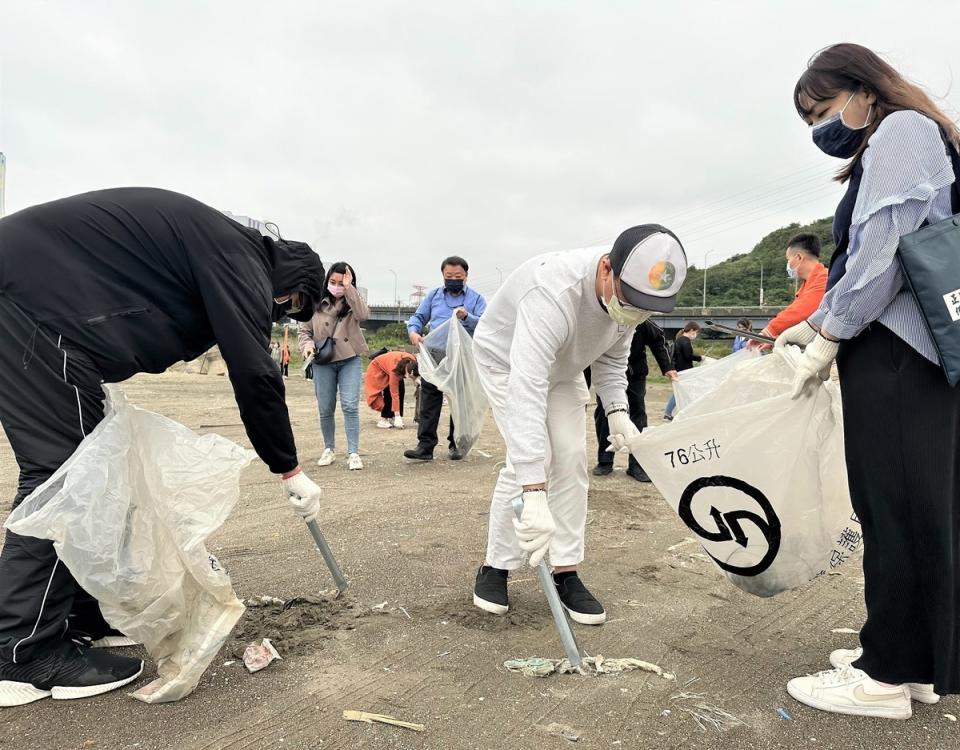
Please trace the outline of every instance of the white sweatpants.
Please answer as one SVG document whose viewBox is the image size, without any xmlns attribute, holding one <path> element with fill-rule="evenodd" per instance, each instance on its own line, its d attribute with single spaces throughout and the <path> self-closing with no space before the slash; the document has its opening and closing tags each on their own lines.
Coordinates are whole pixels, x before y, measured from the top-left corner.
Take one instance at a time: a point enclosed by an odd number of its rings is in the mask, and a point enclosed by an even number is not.
<svg viewBox="0 0 960 750">
<path fill-rule="evenodd" d="M 585 407 L 589 400 L 589 393 L 584 378 L 558 384 L 550 388 L 547 400 L 547 498 L 557 528 L 549 552 L 549 563 L 554 566 L 577 565 L 583 560 L 588 488 L 585 421 Z M 522 495 L 508 455 L 506 466 L 500 471 L 490 507 L 486 563 L 496 568 L 513 570 L 521 567 L 525 561 L 512 521 L 515 517 L 512 501 Z M 504 431 L 508 373 L 480 367 L 481 381 L 490 402 L 495 420 L 502 435 Z"/>
</svg>

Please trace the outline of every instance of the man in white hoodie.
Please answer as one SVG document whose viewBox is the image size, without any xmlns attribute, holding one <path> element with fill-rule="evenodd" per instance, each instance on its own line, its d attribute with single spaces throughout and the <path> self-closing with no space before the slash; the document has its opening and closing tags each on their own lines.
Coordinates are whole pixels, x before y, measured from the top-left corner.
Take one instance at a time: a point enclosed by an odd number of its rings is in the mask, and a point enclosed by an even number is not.
<svg viewBox="0 0 960 750">
<path fill-rule="evenodd" d="M 609 420 L 612 447 L 619 450 L 638 430 L 630 420 L 626 388 L 627 361 L 634 328 L 652 313 L 672 311 L 687 270 L 685 251 L 676 236 L 662 225 L 646 224 L 623 231 L 611 249 L 595 248 L 545 254 L 532 258 L 510 275 L 489 305 L 475 332 L 474 349 L 482 382 L 507 449 L 506 466 L 500 472 L 491 504 L 486 558 L 475 579 L 474 604 L 494 615 L 508 612 L 507 579 L 509 571 L 522 567 L 525 553 L 535 568 L 548 552 L 560 598 L 573 620 L 585 624 L 602 624 L 607 616 L 602 606 L 578 578 L 577 567 L 583 560 L 588 484 L 586 454 L 585 406 L 590 397 L 582 372 L 590 365 L 595 387 Z M 518 496 L 523 498 L 523 515 L 517 520 L 511 504 Z"/>
</svg>

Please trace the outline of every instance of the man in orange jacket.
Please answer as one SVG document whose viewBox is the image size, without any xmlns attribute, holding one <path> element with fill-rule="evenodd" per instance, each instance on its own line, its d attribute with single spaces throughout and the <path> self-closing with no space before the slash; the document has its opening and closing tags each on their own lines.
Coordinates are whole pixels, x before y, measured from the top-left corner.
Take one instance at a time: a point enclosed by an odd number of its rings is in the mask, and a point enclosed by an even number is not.
<svg viewBox="0 0 960 750">
<path fill-rule="evenodd" d="M 828 274 L 827 269 L 819 260 L 821 247 L 818 236 L 811 234 L 798 234 L 791 238 L 785 251 L 787 273 L 790 277 L 801 281 L 793 302 L 776 316 L 760 333 L 773 338 L 792 326 L 806 320 L 817 310 L 825 293 Z M 764 346 L 752 341 L 751 346 Z"/>
</svg>

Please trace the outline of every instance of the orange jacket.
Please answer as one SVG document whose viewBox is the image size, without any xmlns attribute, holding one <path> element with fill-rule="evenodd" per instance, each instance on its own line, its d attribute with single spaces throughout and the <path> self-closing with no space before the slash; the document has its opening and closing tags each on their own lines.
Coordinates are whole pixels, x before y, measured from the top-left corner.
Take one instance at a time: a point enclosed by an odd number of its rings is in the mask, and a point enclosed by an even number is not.
<svg viewBox="0 0 960 750">
<path fill-rule="evenodd" d="M 766 327 L 771 336 L 775 337 L 792 326 L 807 320 L 818 308 L 825 294 L 828 275 L 827 268 L 818 262 L 810 275 L 799 287 L 793 302 L 776 316 Z"/>
<path fill-rule="evenodd" d="M 399 363 L 405 359 L 416 360 L 415 355 L 400 351 L 392 351 L 381 355 L 370 361 L 365 376 L 364 386 L 366 402 L 370 408 L 379 411 L 383 409 L 384 404 L 383 391 L 389 386 L 394 410 L 396 411 L 400 402 L 399 391 L 400 378 L 393 372 Z"/>
</svg>

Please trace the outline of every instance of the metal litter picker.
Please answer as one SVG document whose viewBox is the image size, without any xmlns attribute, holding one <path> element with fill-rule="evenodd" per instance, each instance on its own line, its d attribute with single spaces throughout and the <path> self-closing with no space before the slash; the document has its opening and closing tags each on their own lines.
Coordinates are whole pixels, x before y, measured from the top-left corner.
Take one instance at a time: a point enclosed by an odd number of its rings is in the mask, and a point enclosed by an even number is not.
<svg viewBox="0 0 960 750">
<path fill-rule="evenodd" d="M 545 595 L 570 665 L 574 668 L 581 668 L 583 653 L 577 643 L 565 611 L 562 605 L 546 561 L 541 561 L 537 568 L 537 572 L 541 588 Z M 513 503 L 513 508 L 518 519 L 521 517 L 523 506 L 522 498 L 514 498 Z"/>
<path fill-rule="evenodd" d="M 339 594 L 341 594 L 348 588 L 349 583 L 343 574 L 335 559 L 331 550 L 316 520 L 306 522 L 306 524 L 335 582 Z"/>
</svg>

